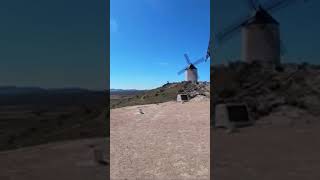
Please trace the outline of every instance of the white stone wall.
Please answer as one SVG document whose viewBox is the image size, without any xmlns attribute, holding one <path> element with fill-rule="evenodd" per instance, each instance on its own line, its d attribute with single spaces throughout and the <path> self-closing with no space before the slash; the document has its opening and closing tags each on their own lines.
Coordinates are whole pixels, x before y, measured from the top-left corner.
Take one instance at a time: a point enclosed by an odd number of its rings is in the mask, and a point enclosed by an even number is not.
<svg viewBox="0 0 320 180">
<path fill-rule="evenodd" d="M 275 24 L 262 25 L 260 24 L 253 24 L 255 25 L 250 25 L 242 28 L 242 59 L 249 63 L 255 60 L 262 61 L 267 61 L 272 62 L 277 64 L 280 63 L 280 41 L 279 26 Z"/>
<path fill-rule="evenodd" d="M 186 81 L 197 82 L 198 78 L 197 69 L 190 69 L 186 70 L 185 77 L 186 75 L 185 79 L 186 77 Z"/>
</svg>

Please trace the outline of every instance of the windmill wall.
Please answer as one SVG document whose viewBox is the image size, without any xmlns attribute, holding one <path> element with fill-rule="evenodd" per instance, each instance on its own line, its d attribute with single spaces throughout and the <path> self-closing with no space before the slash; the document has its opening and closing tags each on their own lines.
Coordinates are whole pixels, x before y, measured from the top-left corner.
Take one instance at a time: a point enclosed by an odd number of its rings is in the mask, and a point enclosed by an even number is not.
<svg viewBox="0 0 320 180">
<path fill-rule="evenodd" d="M 242 59 L 249 63 L 256 61 L 261 61 L 278 65 L 280 62 L 280 42 L 279 25 L 275 24 L 251 24 L 253 25 L 246 26 L 242 28 Z"/>
<path fill-rule="evenodd" d="M 187 71 L 186 69 L 185 76 L 186 81 L 197 82 L 198 78 L 197 69 L 188 69 Z"/>
</svg>

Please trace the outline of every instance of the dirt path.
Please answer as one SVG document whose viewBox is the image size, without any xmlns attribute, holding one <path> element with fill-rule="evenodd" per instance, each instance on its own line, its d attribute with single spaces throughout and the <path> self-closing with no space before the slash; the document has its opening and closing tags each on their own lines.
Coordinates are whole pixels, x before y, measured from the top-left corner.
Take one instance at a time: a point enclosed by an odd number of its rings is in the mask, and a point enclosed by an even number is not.
<svg viewBox="0 0 320 180">
<path fill-rule="evenodd" d="M 320 123 L 314 123 L 314 124 L 294 126 L 279 126 L 253 127 L 241 129 L 239 133 L 229 134 L 220 129 L 212 131 L 214 144 L 212 151 L 213 164 L 212 169 L 213 175 L 213 179 L 235 180 L 239 179 L 254 180 L 258 179 L 261 180 L 280 179 L 285 180 L 297 180 L 304 179 L 309 180 L 320 179 L 320 174 L 319 170 L 320 164 L 320 143 L 319 139 L 320 131 Z"/>
<path fill-rule="evenodd" d="M 43 180 L 96 180 L 106 180 L 108 177 L 107 166 L 100 165 L 94 161 L 93 148 L 100 148 L 108 143 L 104 138 L 98 138 L 96 139 L 88 139 L 54 143 L 36 146 L 9 151 L 0 152 L 0 179 L 3 180 Z"/>
<path fill-rule="evenodd" d="M 176 180 L 189 179 L 209 179 L 210 141 L 210 125 L 209 108 L 210 110 L 209 100 L 204 102 L 190 102 L 182 104 L 173 102 L 140 106 L 135 106 L 116 109 L 111 111 L 111 115 L 110 154 L 111 168 L 110 166 L 111 179 L 140 179 L 138 180 L 151 179 L 167 180 L 172 179 Z"/>
</svg>

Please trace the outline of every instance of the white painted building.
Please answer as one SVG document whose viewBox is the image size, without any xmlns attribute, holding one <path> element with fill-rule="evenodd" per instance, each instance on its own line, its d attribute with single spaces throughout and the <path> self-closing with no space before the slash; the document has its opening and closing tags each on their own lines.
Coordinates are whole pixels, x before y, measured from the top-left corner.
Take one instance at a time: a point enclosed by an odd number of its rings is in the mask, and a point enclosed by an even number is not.
<svg viewBox="0 0 320 180">
<path fill-rule="evenodd" d="M 269 14 L 261 8 L 256 11 L 256 15 L 245 24 L 243 25 L 242 30 L 242 59 L 247 62 L 250 63 L 254 61 L 261 61 L 274 64 L 280 64 L 280 42 L 279 23 Z"/>
<path fill-rule="evenodd" d="M 192 64 L 186 69 L 185 73 L 185 77 L 186 81 L 197 82 L 198 80 L 198 75 L 197 68 Z"/>
</svg>

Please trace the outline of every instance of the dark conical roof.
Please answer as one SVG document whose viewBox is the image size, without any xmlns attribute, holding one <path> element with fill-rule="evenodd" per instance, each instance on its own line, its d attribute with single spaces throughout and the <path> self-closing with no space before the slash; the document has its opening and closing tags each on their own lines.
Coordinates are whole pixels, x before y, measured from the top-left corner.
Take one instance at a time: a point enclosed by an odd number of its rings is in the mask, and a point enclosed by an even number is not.
<svg viewBox="0 0 320 180">
<path fill-rule="evenodd" d="M 246 23 L 244 24 L 245 26 L 255 24 L 275 24 L 279 25 L 279 23 L 266 11 L 261 7 L 259 7 L 257 11 L 256 11 L 254 16 Z"/>
<path fill-rule="evenodd" d="M 191 63 L 187 69 L 198 69 L 192 64 Z"/>
</svg>

